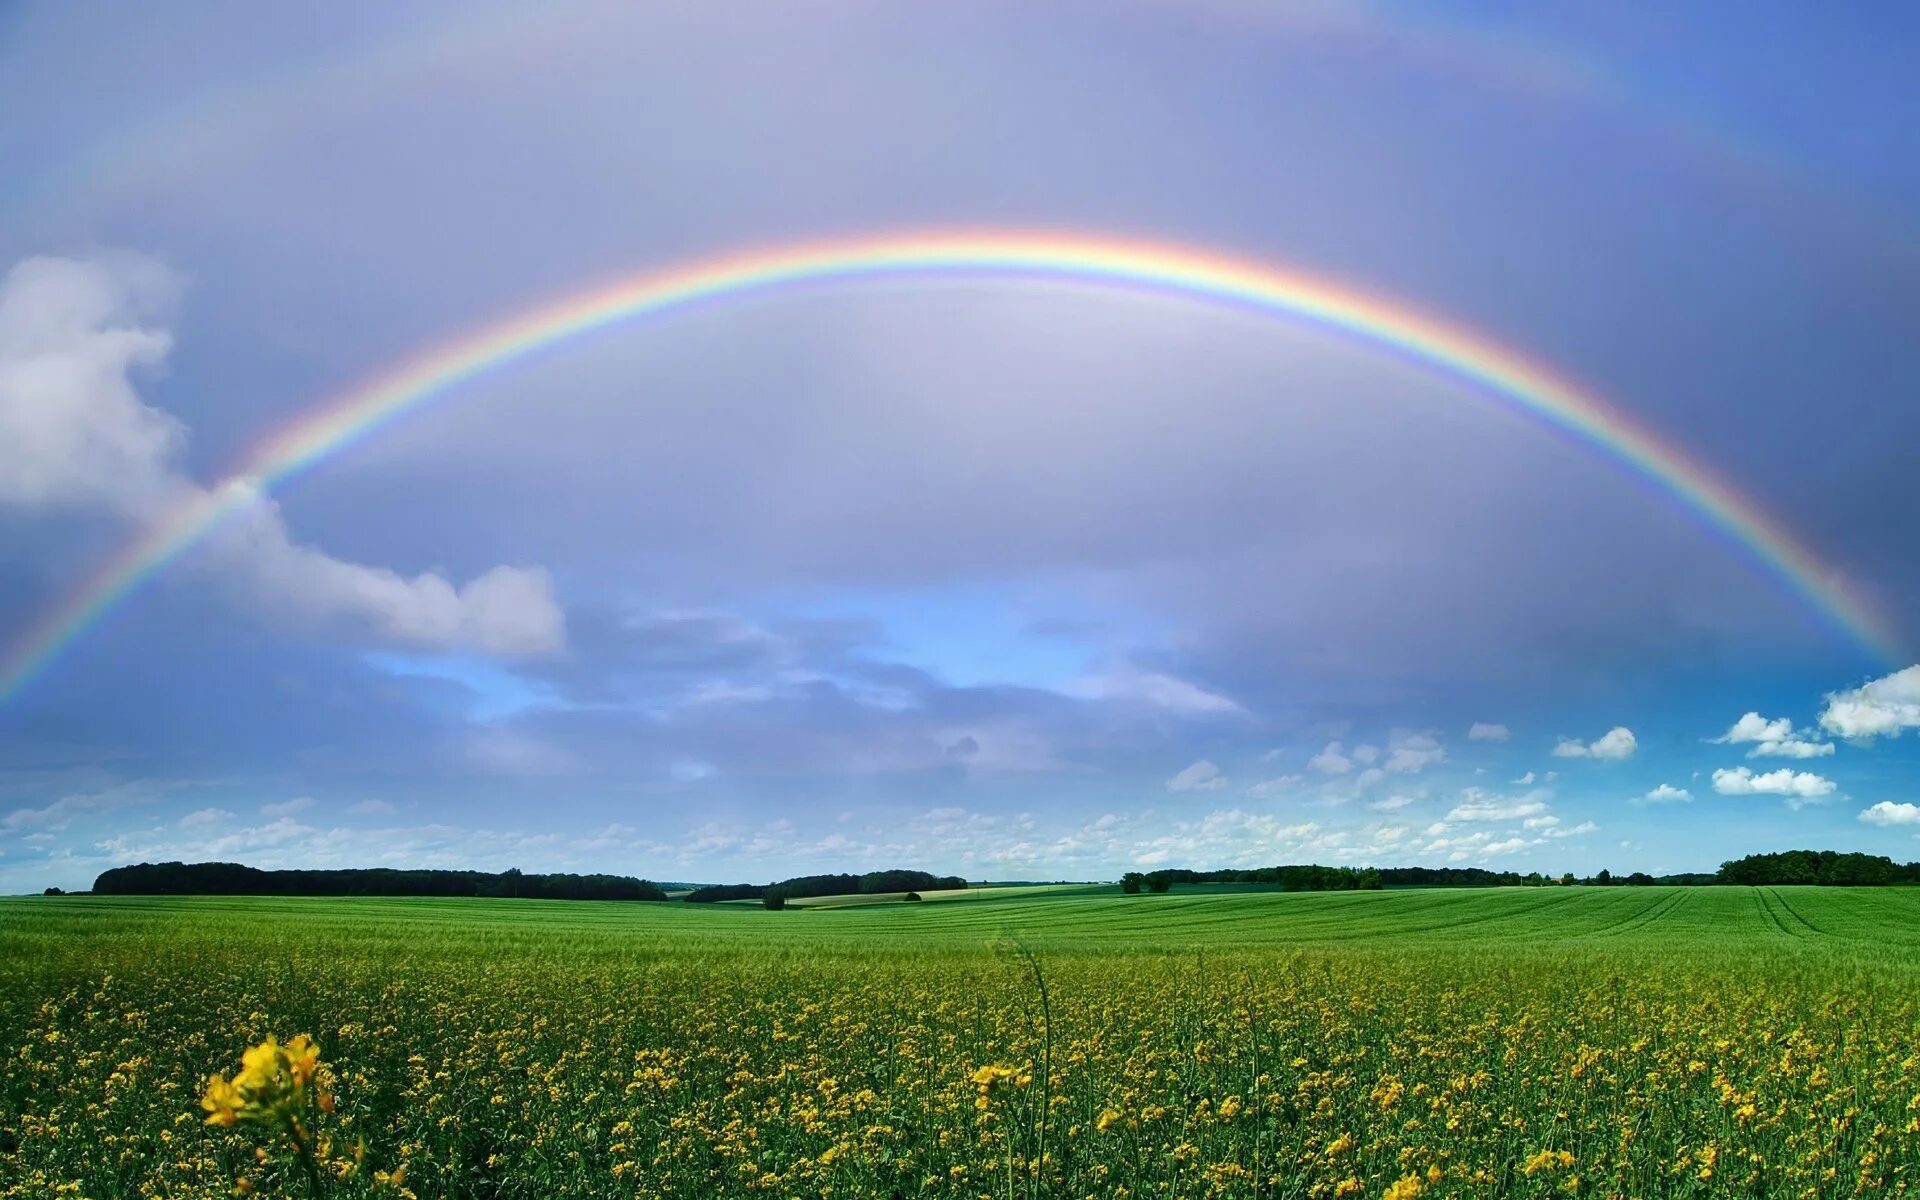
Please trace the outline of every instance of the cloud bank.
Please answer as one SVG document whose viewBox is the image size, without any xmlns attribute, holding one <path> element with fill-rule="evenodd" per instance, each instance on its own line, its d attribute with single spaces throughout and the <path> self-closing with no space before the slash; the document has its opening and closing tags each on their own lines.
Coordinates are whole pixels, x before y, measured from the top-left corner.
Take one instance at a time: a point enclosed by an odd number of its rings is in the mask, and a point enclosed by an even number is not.
<svg viewBox="0 0 1920 1200">
<path fill-rule="evenodd" d="M 565 646 L 565 620 L 544 570 L 498 565 L 461 586 L 432 571 L 411 575 L 344 560 L 294 540 L 277 505 L 254 485 L 236 484 L 217 494 L 194 482 L 178 465 L 188 437 L 183 424 L 142 401 L 133 383 L 135 373 L 160 369 L 173 343 L 161 325 L 179 287 L 169 270 L 149 259 L 122 254 L 83 259 L 37 258 L 20 263 L 0 283 L 0 506 L 104 514 L 152 530 L 187 512 L 222 503 L 234 511 L 211 538 L 207 558 L 267 619 L 325 629 L 344 627 L 381 642 L 519 656 L 555 653 Z"/>
</svg>

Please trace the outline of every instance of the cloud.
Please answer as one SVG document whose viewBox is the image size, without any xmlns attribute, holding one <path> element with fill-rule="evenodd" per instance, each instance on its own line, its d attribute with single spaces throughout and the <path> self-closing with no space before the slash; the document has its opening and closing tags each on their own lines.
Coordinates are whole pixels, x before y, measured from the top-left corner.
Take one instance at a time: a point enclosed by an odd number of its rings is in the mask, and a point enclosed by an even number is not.
<svg viewBox="0 0 1920 1200">
<path fill-rule="evenodd" d="M 1833 735 L 1854 740 L 1869 741 L 1879 736 L 1897 737 L 1906 729 L 1920 728 L 1920 664 L 1869 682 L 1859 688 L 1829 694 L 1819 720 L 1822 729 Z"/>
<path fill-rule="evenodd" d="M 1816 742 L 1799 738 L 1788 738 L 1776 741 L 1771 740 L 1758 743 L 1748 753 L 1748 758 L 1775 757 L 1802 759 L 1833 756 L 1836 746 L 1831 742 Z"/>
<path fill-rule="evenodd" d="M 1072 681 L 1063 690 L 1069 695 L 1085 699 L 1132 702 L 1181 714 L 1197 716 L 1238 714 L 1245 710 L 1231 699 L 1190 682 L 1164 673 L 1123 670 Z"/>
<path fill-rule="evenodd" d="M 389 815 L 396 812 L 396 806 L 390 802 L 378 799 L 361 800 L 347 808 L 346 812 L 350 815 L 366 816 L 373 815 Z"/>
<path fill-rule="evenodd" d="M 1551 753 L 1556 757 L 1585 758 L 1618 761 L 1630 756 L 1637 750 L 1637 740 L 1631 730 L 1623 726 L 1616 726 L 1589 744 L 1571 738 L 1561 737 Z"/>
<path fill-rule="evenodd" d="M 1504 724 L 1481 722 L 1476 722 L 1471 725 L 1467 735 L 1470 741 L 1508 742 L 1511 735 L 1510 729 Z"/>
<path fill-rule="evenodd" d="M 1530 770 L 1512 781 L 1515 785 L 1530 785 L 1536 782 L 1536 773 Z"/>
<path fill-rule="evenodd" d="M 183 829 L 202 828 L 226 823 L 236 815 L 231 811 L 215 807 L 206 807 L 187 813 L 178 820 L 177 825 Z"/>
<path fill-rule="evenodd" d="M 1394 773 L 1416 773 L 1426 768 L 1446 761 L 1448 753 L 1435 736 L 1429 733 L 1395 730 L 1390 737 L 1384 770 Z"/>
<path fill-rule="evenodd" d="M 307 810 L 315 804 L 311 797 L 298 797 L 283 802 L 263 804 L 259 809 L 260 813 L 269 817 L 286 817 Z"/>
<path fill-rule="evenodd" d="M 1350 772 L 1354 765 L 1354 759 L 1345 753 L 1341 741 L 1332 741 L 1318 754 L 1309 759 L 1308 766 L 1325 775 L 1338 775 Z"/>
<path fill-rule="evenodd" d="M 1226 786 L 1228 781 L 1213 762 L 1202 759 L 1183 769 L 1165 783 L 1167 790 L 1174 792 L 1205 791 L 1217 790 Z"/>
<path fill-rule="evenodd" d="M 1796 772 L 1788 767 L 1757 775 L 1750 767 L 1741 767 L 1715 770 L 1712 777 L 1714 789 L 1722 795 L 1778 795 L 1801 801 L 1816 800 L 1831 794 L 1837 789 L 1834 782 L 1811 772 Z"/>
<path fill-rule="evenodd" d="M 1860 812 L 1858 819 L 1865 823 L 1882 826 L 1920 825 L 1920 804 L 1900 802 L 1881 801 Z"/>
<path fill-rule="evenodd" d="M 1370 801 L 1365 805 L 1368 809 L 1376 811 L 1395 811 L 1403 809 L 1417 802 L 1418 797 L 1402 794 L 1394 794 L 1386 797 Z"/>
<path fill-rule="evenodd" d="M 424 647 L 519 655 L 554 653 L 564 646 L 564 620 L 544 570 L 497 566 L 459 587 L 433 572 L 404 577 L 390 570 L 344 561 L 294 541 L 276 504 L 251 482 L 234 483 L 216 492 L 202 487 L 179 469 L 188 434 L 180 421 L 140 400 L 132 380 L 135 371 L 159 368 L 171 348 L 171 337 L 156 325 L 178 283 L 159 263 L 132 255 L 107 255 L 85 260 L 42 258 L 24 261 L 0 280 L 0 504 L 30 511 L 56 509 L 101 512 L 145 523 L 184 522 L 221 507 L 229 511 L 209 540 L 209 558 L 272 619 L 325 626 L 344 624 L 377 639 Z"/>
<path fill-rule="evenodd" d="M 1738 744 L 1781 741 L 1794 737 L 1791 720 L 1784 718 L 1769 720 L 1755 711 L 1749 711 L 1736 721 L 1723 736 L 1711 740 L 1717 744 Z"/>
<path fill-rule="evenodd" d="M 1751 744 L 1753 748 L 1748 753 L 1748 758 L 1771 757 L 1802 759 L 1834 755 L 1835 747 L 1831 742 L 1816 742 L 1809 735 L 1795 731 L 1789 718 L 1768 719 L 1753 711 L 1748 711 L 1723 736 L 1709 740 L 1715 744 Z"/>
<path fill-rule="evenodd" d="M 1661 783 L 1645 793 L 1633 802 L 1639 804 L 1685 803 L 1693 800 L 1692 793 L 1687 789 L 1673 786 L 1665 783 Z"/>
<path fill-rule="evenodd" d="M 1490 822 L 1512 820 L 1538 816 L 1547 812 L 1547 805 L 1537 792 L 1517 798 L 1501 798 L 1471 788 L 1466 790 L 1467 802 L 1453 808 L 1444 819 L 1448 822 Z"/>
<path fill-rule="evenodd" d="M 1273 798 L 1287 794 L 1298 789 L 1304 780 L 1301 776 L 1290 774 L 1259 782 L 1247 788 L 1248 794 L 1258 798 Z"/>
</svg>

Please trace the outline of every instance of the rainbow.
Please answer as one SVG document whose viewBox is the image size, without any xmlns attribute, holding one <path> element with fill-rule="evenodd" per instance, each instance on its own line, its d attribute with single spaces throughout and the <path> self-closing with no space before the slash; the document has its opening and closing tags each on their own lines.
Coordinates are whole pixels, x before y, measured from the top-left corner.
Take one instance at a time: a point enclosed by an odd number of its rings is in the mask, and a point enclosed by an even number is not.
<svg viewBox="0 0 1920 1200">
<path fill-rule="evenodd" d="M 1664 491 L 1734 542 L 1868 653 L 1891 664 L 1896 641 L 1876 615 L 1777 522 L 1702 465 L 1581 387 L 1473 332 L 1388 300 L 1283 267 L 1179 245 L 1066 234 L 988 231 L 883 235 L 726 255 L 630 276 L 524 311 L 418 355 L 325 403 L 256 446 L 233 476 L 158 521 L 21 637 L 0 668 L 0 702 L 9 699 L 114 607 L 251 499 L 465 384 L 559 343 L 617 324 L 710 303 L 783 290 L 862 280 L 963 278 L 1051 280 L 1142 291 L 1307 322 L 1392 352 L 1467 384 L 1608 455 L 1627 471 Z"/>
</svg>

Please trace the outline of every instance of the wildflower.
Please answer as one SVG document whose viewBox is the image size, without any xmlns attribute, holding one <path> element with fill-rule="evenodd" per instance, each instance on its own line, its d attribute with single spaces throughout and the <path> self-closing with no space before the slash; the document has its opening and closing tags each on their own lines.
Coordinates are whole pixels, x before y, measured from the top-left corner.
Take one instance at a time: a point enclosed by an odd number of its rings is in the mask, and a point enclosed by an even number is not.
<svg viewBox="0 0 1920 1200">
<path fill-rule="evenodd" d="M 318 1114 L 332 1112 L 333 1100 L 315 1044 L 303 1033 L 282 1046 L 273 1035 L 242 1053 L 241 1070 L 230 1079 L 216 1073 L 209 1076 L 200 1102 L 207 1124 L 230 1128 L 242 1123 L 264 1125 L 285 1138 L 311 1179 L 324 1167 L 344 1176 L 357 1166 L 353 1161 L 330 1165 L 328 1142 L 316 1142 L 310 1126 Z M 265 1162 L 264 1147 L 256 1155 Z"/>
<path fill-rule="evenodd" d="M 971 1079 L 978 1089 L 975 1107 L 983 1112 L 990 1107 L 992 1093 L 999 1085 L 1010 1081 L 1020 1087 L 1031 1081 L 1030 1077 L 1021 1074 L 1012 1068 L 996 1064 L 991 1064 L 981 1067 L 972 1074 Z"/>
<path fill-rule="evenodd" d="M 1382 1200 L 1413 1200 L 1422 1195 L 1426 1185 L 1418 1174 L 1407 1174 L 1382 1192 Z"/>
<path fill-rule="evenodd" d="M 1571 1168 L 1575 1162 L 1575 1156 L 1568 1151 L 1547 1149 L 1540 1151 L 1529 1158 L 1523 1168 L 1524 1174 L 1530 1176 L 1554 1170 Z"/>
</svg>

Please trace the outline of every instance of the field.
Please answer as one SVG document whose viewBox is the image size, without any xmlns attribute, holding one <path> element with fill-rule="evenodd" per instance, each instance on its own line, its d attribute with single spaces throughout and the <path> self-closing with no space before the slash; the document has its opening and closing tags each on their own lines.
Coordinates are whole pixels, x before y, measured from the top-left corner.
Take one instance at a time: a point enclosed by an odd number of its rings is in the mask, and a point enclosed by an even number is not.
<svg viewBox="0 0 1920 1200">
<path fill-rule="evenodd" d="M 1057 888 L 956 900 L 766 912 L 753 907 L 493 901 L 53 898 L 0 901 L 0 1196 L 841 1197 L 1831 1197 L 1920 1195 L 1920 889 L 1550 889 L 1313 894 L 1225 891 L 1122 898 L 1111 889 Z M 232 1074 L 249 1045 L 310 1033 L 325 1065 L 312 1080 L 308 1156 L 267 1124 L 208 1125 L 200 1101 L 210 1073 Z"/>
</svg>

